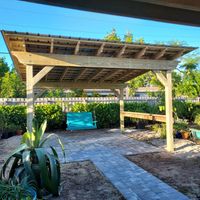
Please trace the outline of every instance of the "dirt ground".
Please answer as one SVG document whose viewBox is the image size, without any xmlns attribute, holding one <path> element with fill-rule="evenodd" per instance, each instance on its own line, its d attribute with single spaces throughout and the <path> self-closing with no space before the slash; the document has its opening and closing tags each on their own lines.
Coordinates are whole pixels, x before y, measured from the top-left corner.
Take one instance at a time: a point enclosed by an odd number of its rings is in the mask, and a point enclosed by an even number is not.
<svg viewBox="0 0 200 200">
<path fill-rule="evenodd" d="M 106 200 L 126 200 L 113 185 L 99 172 L 92 162 L 88 161 L 85 161 L 81 162 L 73 162 L 66 164 L 62 165 L 61 173 L 62 183 L 62 189 L 60 197 L 55 198 L 55 197 L 50 199 L 53 200 Z"/>
</svg>

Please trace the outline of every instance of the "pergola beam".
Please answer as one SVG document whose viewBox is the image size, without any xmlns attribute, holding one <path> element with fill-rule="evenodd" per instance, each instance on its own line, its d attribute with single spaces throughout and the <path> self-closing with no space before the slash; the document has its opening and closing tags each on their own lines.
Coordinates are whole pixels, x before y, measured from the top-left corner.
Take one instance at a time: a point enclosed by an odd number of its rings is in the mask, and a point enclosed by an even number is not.
<svg viewBox="0 0 200 200">
<path fill-rule="evenodd" d="M 17 58 L 20 63 L 27 65 L 32 65 L 32 64 L 40 66 L 44 66 L 48 63 L 49 66 L 71 67 L 90 68 L 97 68 L 118 69 L 135 69 L 162 70 L 170 70 L 174 69 L 177 65 L 178 63 L 177 61 L 165 60 L 157 60 L 137 59 L 133 59 L 127 58 L 126 61 L 122 58 L 102 57 L 87 56 L 69 55 L 58 54 L 36 53 L 32 53 L 22 52 L 12 51 L 13 56 Z"/>
<path fill-rule="evenodd" d="M 76 46 L 75 49 L 74 54 L 77 55 L 79 51 L 80 47 L 80 41 L 78 41 Z"/>
<path fill-rule="evenodd" d="M 35 85 L 37 83 L 46 75 L 55 67 L 53 66 L 47 66 L 45 67 L 33 77 L 33 85 Z"/>
<path fill-rule="evenodd" d="M 158 79 L 164 87 L 165 86 L 167 85 L 167 79 L 166 78 L 161 71 L 155 71 L 155 73 Z"/>
<path fill-rule="evenodd" d="M 60 78 L 60 81 L 62 81 L 69 70 L 69 68 L 66 68 L 62 74 Z"/>
<path fill-rule="evenodd" d="M 154 55 L 153 58 L 154 59 L 160 59 L 165 53 L 167 49 L 168 48 L 165 48 L 163 49 L 159 52 Z"/>
<path fill-rule="evenodd" d="M 102 43 L 100 47 L 97 52 L 96 56 L 100 56 L 103 52 L 103 51 L 105 44 L 106 43 Z"/>
<path fill-rule="evenodd" d="M 51 53 L 52 55 L 54 48 L 54 39 L 51 39 L 50 54 Z"/>
<path fill-rule="evenodd" d="M 109 83 L 103 83 L 99 84 L 98 82 L 96 83 L 89 83 L 85 81 L 74 82 L 70 81 L 57 82 L 53 82 L 47 81 L 49 82 L 42 82 L 42 81 L 35 85 L 36 88 L 47 88 L 45 89 L 52 88 L 58 88 L 75 89 L 108 89 L 118 89 L 126 87 L 126 84 L 121 83 L 117 84 Z"/>
<path fill-rule="evenodd" d="M 99 76 L 104 70 L 105 69 L 98 69 L 95 75 L 90 78 L 88 82 L 88 83 L 94 81 L 92 80 L 96 80 L 94 79 Z"/>
<path fill-rule="evenodd" d="M 117 69 L 115 70 L 114 70 L 111 72 L 110 72 L 102 78 L 101 77 L 100 82 L 106 81 L 105 80 L 110 78 L 119 73 L 119 70 Z"/>
<path fill-rule="evenodd" d="M 145 53 L 147 49 L 147 47 L 144 47 L 144 48 L 139 51 L 139 52 L 135 54 L 134 58 L 137 59 L 141 58 Z"/>
<path fill-rule="evenodd" d="M 74 82 L 77 82 L 82 75 L 87 71 L 87 68 L 83 68 L 76 78 L 75 77 Z"/>
<path fill-rule="evenodd" d="M 117 55 L 116 57 L 118 57 L 118 58 L 122 56 L 125 52 L 127 46 L 125 44 L 120 50 Z"/>
</svg>

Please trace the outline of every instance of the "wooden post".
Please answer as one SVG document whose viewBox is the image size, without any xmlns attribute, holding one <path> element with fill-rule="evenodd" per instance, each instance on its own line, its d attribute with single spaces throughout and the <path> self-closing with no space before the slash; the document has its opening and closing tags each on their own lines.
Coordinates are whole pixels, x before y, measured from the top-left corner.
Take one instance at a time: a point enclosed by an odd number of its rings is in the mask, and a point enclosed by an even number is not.
<svg viewBox="0 0 200 200">
<path fill-rule="evenodd" d="M 173 113 L 172 96 L 172 75 L 171 71 L 167 71 L 166 74 L 167 84 L 165 86 L 165 98 L 166 116 L 166 125 L 167 137 L 166 135 L 167 143 L 167 149 L 169 152 L 173 152 L 174 150 L 174 146 L 173 129 Z"/>
<path fill-rule="evenodd" d="M 124 108 L 124 88 L 120 88 L 119 100 L 120 108 L 120 129 L 123 134 L 124 131 L 124 114 L 123 116 Z"/>
<path fill-rule="evenodd" d="M 32 132 L 32 125 L 34 124 L 32 124 L 34 113 L 34 102 L 33 85 L 33 66 L 31 65 L 27 65 L 26 68 L 26 83 L 27 99 L 27 130 L 30 132 Z"/>
<path fill-rule="evenodd" d="M 174 146 L 173 129 L 173 116 L 172 95 L 172 75 L 171 71 L 166 71 L 166 76 L 165 76 L 160 72 L 155 71 L 155 73 L 158 79 L 165 87 L 165 101 L 166 119 L 166 128 L 167 136 L 166 134 L 167 145 L 167 149 L 169 152 L 173 152 L 174 150 Z"/>
</svg>

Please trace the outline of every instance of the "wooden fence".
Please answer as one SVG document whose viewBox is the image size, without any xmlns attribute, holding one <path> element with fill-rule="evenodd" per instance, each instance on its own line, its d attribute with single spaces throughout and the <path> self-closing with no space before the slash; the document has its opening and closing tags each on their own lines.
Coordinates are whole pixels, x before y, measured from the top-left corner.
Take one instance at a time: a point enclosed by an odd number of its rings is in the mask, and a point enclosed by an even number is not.
<svg viewBox="0 0 200 200">
<path fill-rule="evenodd" d="M 118 98 L 116 97 L 74 97 L 70 98 L 37 98 L 35 102 L 35 105 L 39 105 L 52 104 L 58 103 L 62 106 L 63 110 L 63 111 L 67 111 L 68 109 L 69 108 L 76 103 L 116 103 L 118 102 Z M 0 105 L 27 105 L 26 98 L 0 98 Z M 157 98 L 155 97 L 147 97 L 149 98 L 143 97 L 131 97 L 127 98 L 124 98 L 125 102 L 147 102 L 151 104 L 155 104 L 157 102 Z"/>
<path fill-rule="evenodd" d="M 37 98 L 37 100 L 35 102 L 36 105 L 40 105 L 51 104 L 60 103 L 60 104 L 63 108 L 64 109 L 76 103 L 117 103 L 118 101 L 117 97 L 73 97 L 71 98 Z M 26 98 L 0 98 L 0 105 L 27 105 Z M 153 104 L 157 103 L 159 99 L 156 97 L 131 97 L 127 98 L 124 98 L 124 101 L 127 102 L 149 102 L 147 103 Z M 200 97 L 199 97 L 195 99 L 177 98 L 176 97 L 177 100 L 184 101 L 196 102 L 200 102 Z"/>
<path fill-rule="evenodd" d="M 48 104 L 61 103 L 70 104 L 72 105 L 76 103 L 89 103 L 93 102 L 98 103 L 114 103 L 118 102 L 118 101 L 117 97 L 72 97 L 70 98 L 37 98 L 35 102 L 35 104 L 40 105 Z M 0 98 L 0 105 L 26 105 L 26 98 Z M 157 99 L 156 97 L 131 97 L 123 99 L 126 102 L 147 102 L 156 103 Z"/>
</svg>

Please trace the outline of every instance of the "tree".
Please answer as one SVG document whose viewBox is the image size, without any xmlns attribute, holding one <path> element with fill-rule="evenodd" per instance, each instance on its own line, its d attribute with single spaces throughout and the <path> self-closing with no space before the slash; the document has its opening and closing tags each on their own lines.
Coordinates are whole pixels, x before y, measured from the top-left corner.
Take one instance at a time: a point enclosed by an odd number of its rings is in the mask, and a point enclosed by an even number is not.
<svg viewBox="0 0 200 200">
<path fill-rule="evenodd" d="M 117 35 L 116 31 L 117 30 L 113 28 L 111 32 L 106 35 L 104 39 L 110 41 L 121 41 L 120 37 Z"/>
<path fill-rule="evenodd" d="M 183 58 L 182 61 L 180 68 L 181 78 L 181 80 L 177 86 L 177 88 L 176 92 L 178 96 L 197 97 L 199 97 L 200 95 L 200 70 L 199 66 L 200 60 L 200 56 L 198 55 L 190 55 L 190 56 Z"/>
<path fill-rule="evenodd" d="M 144 38 L 141 37 L 141 38 L 136 39 L 135 42 L 140 44 L 144 44 L 145 40 L 144 42 Z"/>
<path fill-rule="evenodd" d="M 134 42 L 133 41 L 133 34 L 132 33 L 128 31 L 125 35 L 124 37 L 124 41 L 130 43 Z"/>
<path fill-rule="evenodd" d="M 5 58 L 0 58 L 0 78 L 4 77 L 5 73 L 9 72 L 9 67 L 5 60 Z"/>
<path fill-rule="evenodd" d="M 12 72 L 6 72 L 4 76 L 1 80 L 0 90 L 0 94 L 1 98 L 7 98 L 16 97 L 14 98 L 25 97 L 26 95 L 26 89 L 25 85 L 21 80 L 20 78 L 14 70 L 10 71 Z"/>
</svg>

